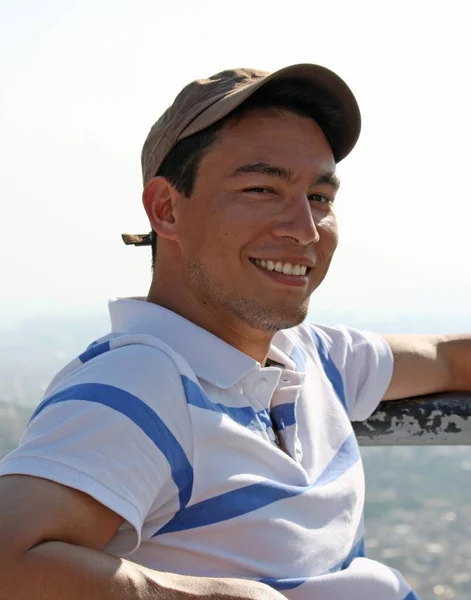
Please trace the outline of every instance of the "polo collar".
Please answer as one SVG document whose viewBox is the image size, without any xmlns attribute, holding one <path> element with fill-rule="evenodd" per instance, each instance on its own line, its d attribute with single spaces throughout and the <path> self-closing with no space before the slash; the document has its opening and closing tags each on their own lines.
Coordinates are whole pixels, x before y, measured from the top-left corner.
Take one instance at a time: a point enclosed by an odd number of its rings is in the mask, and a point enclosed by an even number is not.
<svg viewBox="0 0 471 600">
<path fill-rule="evenodd" d="M 148 302 L 143 298 L 121 298 L 109 301 L 109 307 L 112 331 L 116 333 L 145 334 L 154 336 L 166 343 L 186 360 L 198 378 L 202 379 L 218 387 L 226 389 L 232 386 L 255 368 L 261 369 L 260 364 L 252 358 L 233 347 L 211 333 L 172 311 L 155 304 Z"/>
</svg>

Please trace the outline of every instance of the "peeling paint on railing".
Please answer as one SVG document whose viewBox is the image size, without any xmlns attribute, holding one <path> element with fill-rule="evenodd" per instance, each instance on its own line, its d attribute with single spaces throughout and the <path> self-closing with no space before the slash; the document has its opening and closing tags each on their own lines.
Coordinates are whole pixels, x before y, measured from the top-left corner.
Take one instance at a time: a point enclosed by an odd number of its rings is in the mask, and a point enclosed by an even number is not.
<svg viewBox="0 0 471 600">
<path fill-rule="evenodd" d="M 367 421 L 353 423 L 360 446 L 419 445 L 471 445 L 471 393 L 448 393 L 444 394 L 426 396 L 404 400 L 382 402 L 378 408 Z"/>
</svg>

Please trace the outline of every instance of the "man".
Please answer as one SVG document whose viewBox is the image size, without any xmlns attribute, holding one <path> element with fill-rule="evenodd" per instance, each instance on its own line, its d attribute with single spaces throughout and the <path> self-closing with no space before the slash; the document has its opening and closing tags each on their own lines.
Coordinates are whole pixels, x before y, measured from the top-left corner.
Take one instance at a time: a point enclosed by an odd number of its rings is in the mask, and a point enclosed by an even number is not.
<svg viewBox="0 0 471 600">
<path fill-rule="evenodd" d="M 110 303 L 112 333 L 93 344 L 56 376 L 32 417 L 19 446 L 1 465 L 0 492 L 0 557 L 0 598 L 74 600 L 211 598 L 329 600 L 410 600 L 417 598 L 400 574 L 364 556 L 363 531 L 364 472 L 350 421 L 367 419 L 380 401 L 445 390 L 471 389 L 471 343 L 469 337 L 399 336 L 386 338 L 344 327 L 331 328 L 305 323 L 309 298 L 325 277 L 338 241 L 334 202 L 339 183 L 334 168 L 353 149 L 361 129 L 358 106 L 350 90 L 337 75 L 317 65 L 294 65 L 271 75 L 248 69 L 228 71 L 188 85 L 152 129 L 143 148 L 144 205 L 152 228 L 150 236 L 125 236 L 126 242 L 152 246 L 154 269 L 148 299 L 123 299 Z"/>
</svg>

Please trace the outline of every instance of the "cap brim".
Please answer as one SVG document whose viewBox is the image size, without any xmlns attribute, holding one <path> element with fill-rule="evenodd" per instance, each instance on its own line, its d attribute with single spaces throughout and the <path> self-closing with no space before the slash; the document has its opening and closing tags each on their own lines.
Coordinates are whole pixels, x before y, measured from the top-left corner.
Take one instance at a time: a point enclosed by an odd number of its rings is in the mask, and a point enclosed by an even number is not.
<svg viewBox="0 0 471 600">
<path fill-rule="evenodd" d="M 261 79 L 255 79 L 253 84 L 241 87 L 216 102 L 195 118 L 179 136 L 179 140 L 187 137 L 205 129 L 227 115 L 245 101 L 255 92 L 270 82 L 289 80 L 301 80 L 312 83 L 316 87 L 322 89 L 330 98 L 339 115 L 337 121 L 333 126 L 336 143 L 334 151 L 334 157 L 337 163 L 349 154 L 357 142 L 361 128 L 361 116 L 359 107 L 354 95 L 345 82 L 336 74 L 332 71 L 319 65 L 309 64 L 299 64 L 290 66 L 270 74 Z"/>
</svg>

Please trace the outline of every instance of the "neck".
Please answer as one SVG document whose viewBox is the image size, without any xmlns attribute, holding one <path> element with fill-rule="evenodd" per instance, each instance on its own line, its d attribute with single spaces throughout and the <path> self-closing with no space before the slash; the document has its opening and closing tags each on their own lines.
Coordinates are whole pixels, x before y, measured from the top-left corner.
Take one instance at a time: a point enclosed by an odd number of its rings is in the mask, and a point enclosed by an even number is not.
<svg viewBox="0 0 471 600">
<path fill-rule="evenodd" d="M 213 334 L 240 351 L 254 359 L 263 365 L 269 352 L 273 334 L 257 330 L 242 322 L 230 312 L 221 307 L 214 307 L 204 300 L 195 298 L 188 286 L 181 282 L 176 282 L 174 278 L 165 277 L 163 273 L 158 273 L 157 268 L 147 297 L 147 301 L 161 306 L 178 314 Z"/>
</svg>

